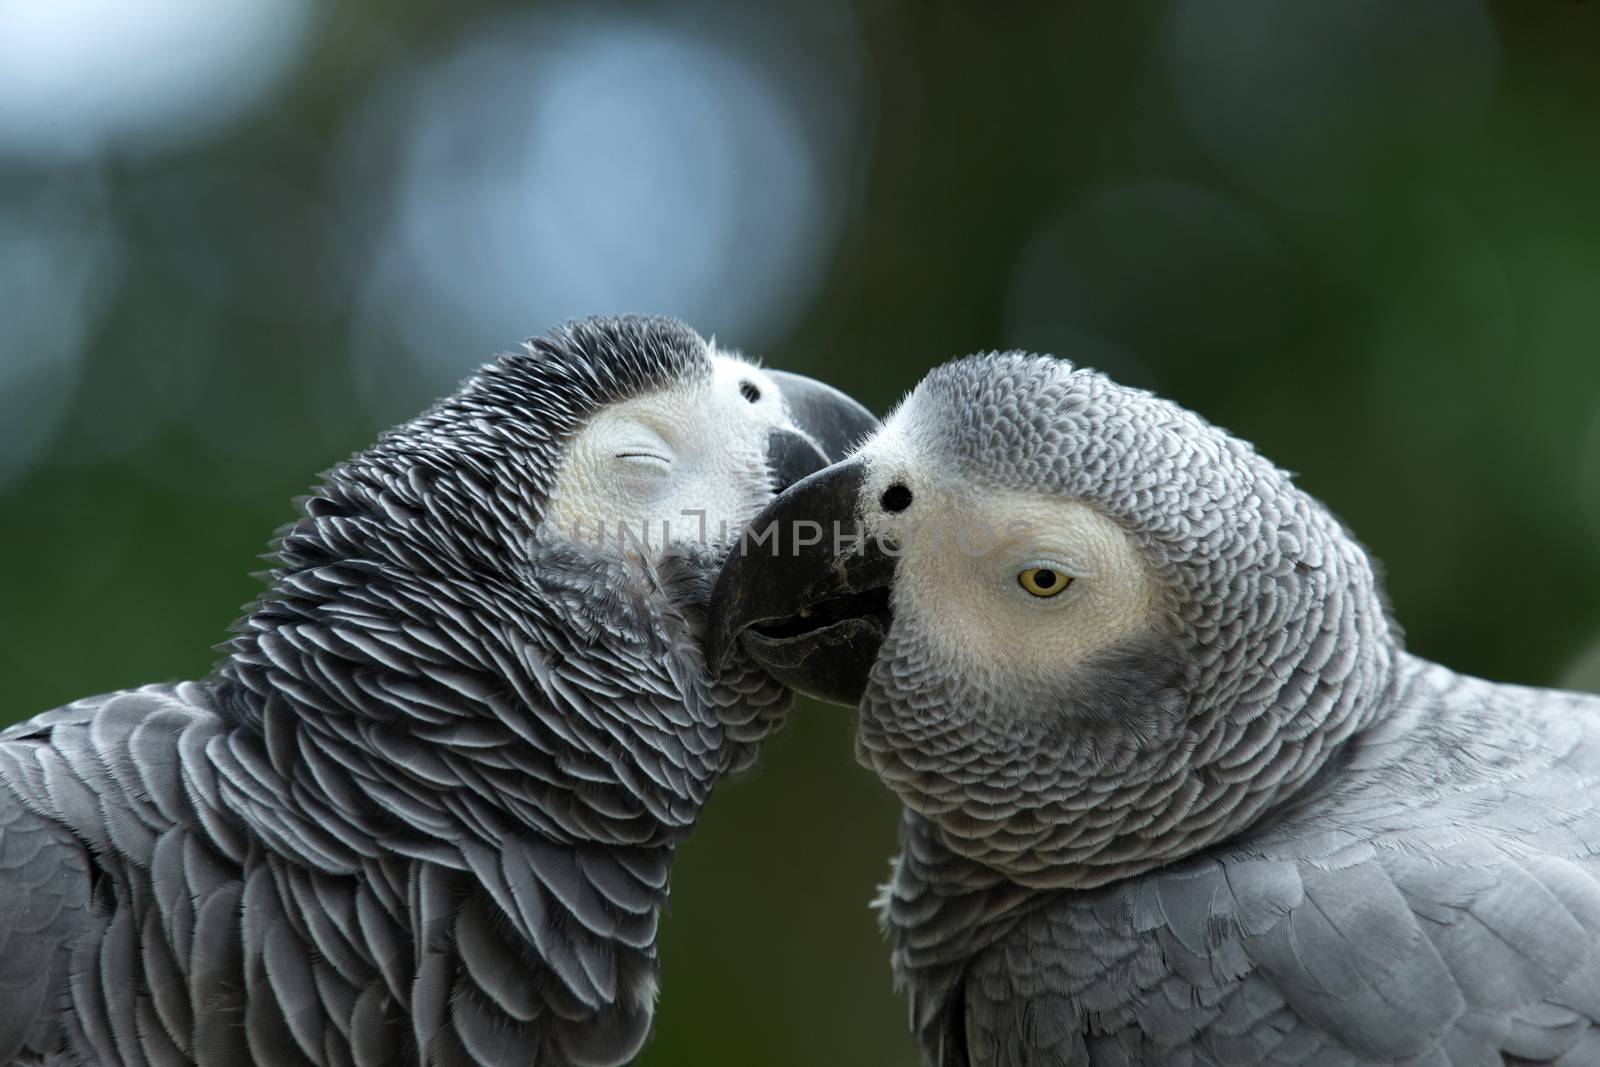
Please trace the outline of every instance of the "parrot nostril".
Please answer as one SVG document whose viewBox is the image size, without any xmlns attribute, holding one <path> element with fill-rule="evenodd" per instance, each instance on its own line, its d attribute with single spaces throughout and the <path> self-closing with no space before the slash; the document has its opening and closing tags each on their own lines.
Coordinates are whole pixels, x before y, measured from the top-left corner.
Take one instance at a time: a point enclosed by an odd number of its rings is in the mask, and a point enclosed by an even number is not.
<svg viewBox="0 0 1600 1067">
<path fill-rule="evenodd" d="M 880 502 L 884 510 L 891 512 L 902 512 L 911 505 L 913 498 L 911 490 L 905 485 L 897 483 L 888 487 L 882 495 Z"/>
<path fill-rule="evenodd" d="M 750 403 L 757 403 L 761 398 L 761 393 L 758 387 L 748 381 L 742 381 L 739 386 L 739 390 L 742 396 Z"/>
</svg>

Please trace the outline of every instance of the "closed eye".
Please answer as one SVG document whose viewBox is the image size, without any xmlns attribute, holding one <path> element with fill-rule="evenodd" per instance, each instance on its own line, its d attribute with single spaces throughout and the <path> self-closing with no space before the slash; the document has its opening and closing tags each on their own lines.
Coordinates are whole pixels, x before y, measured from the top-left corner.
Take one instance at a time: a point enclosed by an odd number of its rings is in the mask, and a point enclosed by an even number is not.
<svg viewBox="0 0 1600 1067">
<path fill-rule="evenodd" d="M 614 458 L 629 460 L 652 462 L 667 468 L 671 466 L 670 458 L 659 453 L 639 450 L 631 450 L 616 453 Z"/>
</svg>

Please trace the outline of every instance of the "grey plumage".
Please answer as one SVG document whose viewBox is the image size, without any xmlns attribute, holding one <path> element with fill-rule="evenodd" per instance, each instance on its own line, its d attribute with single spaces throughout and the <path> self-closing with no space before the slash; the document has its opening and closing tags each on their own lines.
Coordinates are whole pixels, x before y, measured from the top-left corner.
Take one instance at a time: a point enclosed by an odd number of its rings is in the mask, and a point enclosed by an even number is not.
<svg viewBox="0 0 1600 1067">
<path fill-rule="evenodd" d="M 952 1064 L 1589 1064 L 1600 1062 L 1600 816 L 1593 801 L 1600 786 L 1600 703 L 1589 697 L 1492 685 L 1404 656 L 1392 714 L 1351 742 L 1320 787 L 1229 841 L 1148 873 L 1087 890 L 1028 890 L 946 848 L 934 823 L 908 813 L 894 877 L 880 899 L 893 938 L 896 973 L 912 998 L 913 1022 L 928 1062 Z"/>
<path fill-rule="evenodd" d="M 0 732 L 0 1062 L 143 1064 L 617 1064 L 632 1057 L 651 1025 L 657 968 L 655 942 L 673 851 L 721 776 L 747 765 L 789 708 L 790 696 L 751 666 L 707 678 L 697 636 L 715 544 L 657 557 L 603 550 L 562 537 L 543 522 L 566 444 L 599 410 L 658 389 L 712 381 L 714 353 L 689 329 L 668 320 L 631 318 L 577 322 L 487 367 L 457 393 L 331 472 L 277 543 L 269 590 L 241 622 L 212 678 L 84 699 Z M 747 468 L 743 521 L 771 494 L 759 450 Z"/>
<path fill-rule="evenodd" d="M 885 485 L 903 486 L 915 513 L 1001 515 L 1011 506 L 1042 517 L 1045 562 L 1073 580 L 1059 601 L 1028 598 L 1003 553 L 934 569 L 926 549 L 904 544 L 891 594 L 894 617 L 862 694 L 858 754 L 905 802 L 901 852 L 879 902 L 926 1063 L 994 1067 L 1082 1064 L 1404 1064 L 1409 1065 L 1600 1064 L 1600 698 L 1491 684 L 1406 654 L 1367 554 L 1331 514 L 1249 446 L 1175 405 L 1063 362 L 1013 354 L 959 360 L 930 374 L 844 473 L 818 476 L 861 488 L 852 505 L 871 529 L 887 530 Z M 1118 571 L 1116 544 L 1127 543 L 1137 562 Z M 983 647 L 989 628 L 1020 638 Z M 756 523 L 786 515 L 781 497 Z M 1050 658 L 1051 641 L 1080 652 Z M 991 577 L 1007 590 L 979 598 Z"/>
</svg>

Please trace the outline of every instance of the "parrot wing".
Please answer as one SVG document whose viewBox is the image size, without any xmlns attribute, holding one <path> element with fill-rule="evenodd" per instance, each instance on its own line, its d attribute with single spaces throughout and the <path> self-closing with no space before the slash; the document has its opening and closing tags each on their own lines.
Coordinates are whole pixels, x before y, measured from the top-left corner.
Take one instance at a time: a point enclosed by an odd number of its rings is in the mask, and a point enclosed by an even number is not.
<svg viewBox="0 0 1600 1067">
<path fill-rule="evenodd" d="M 1600 1064 L 1600 701 L 1583 695 L 1493 685 L 1430 668 L 1432 687 L 1412 686 L 1409 707 L 1359 747 L 1331 789 L 1226 849 L 1096 890 L 1053 894 L 970 964 L 956 1000 L 971 1064 L 1399 1064 Z"/>
</svg>

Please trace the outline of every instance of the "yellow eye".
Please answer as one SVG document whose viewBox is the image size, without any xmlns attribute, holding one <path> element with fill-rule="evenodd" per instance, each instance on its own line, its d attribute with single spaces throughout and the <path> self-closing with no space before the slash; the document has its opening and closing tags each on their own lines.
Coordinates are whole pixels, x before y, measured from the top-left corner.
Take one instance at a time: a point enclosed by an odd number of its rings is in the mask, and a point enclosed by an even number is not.
<svg viewBox="0 0 1600 1067">
<path fill-rule="evenodd" d="M 1072 581 L 1071 577 L 1053 569 L 1036 567 L 1022 570 L 1018 575 L 1018 581 L 1022 588 L 1035 597 L 1048 598 L 1059 595 Z"/>
</svg>

